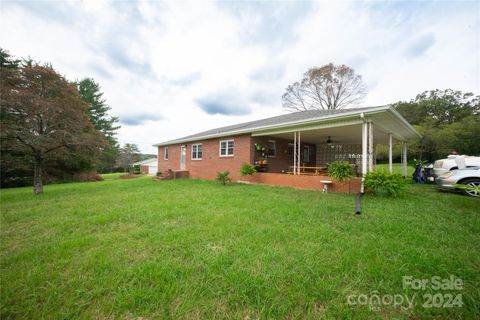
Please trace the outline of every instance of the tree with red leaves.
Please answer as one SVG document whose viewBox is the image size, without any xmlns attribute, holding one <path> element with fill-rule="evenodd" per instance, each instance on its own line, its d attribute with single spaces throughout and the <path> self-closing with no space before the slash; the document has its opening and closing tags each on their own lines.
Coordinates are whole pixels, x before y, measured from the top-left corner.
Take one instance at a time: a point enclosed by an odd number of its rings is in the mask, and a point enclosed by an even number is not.
<svg viewBox="0 0 480 320">
<path fill-rule="evenodd" d="M 14 68 L 0 67 L 0 100 L 1 134 L 2 148 L 25 156 L 34 169 L 34 194 L 43 194 L 43 173 L 47 167 L 59 161 L 63 162 L 74 161 L 80 153 L 89 158 L 96 157 L 105 145 L 105 138 L 94 128 L 87 115 L 87 104 L 83 102 L 75 85 L 70 83 L 49 66 L 30 62 Z"/>
</svg>

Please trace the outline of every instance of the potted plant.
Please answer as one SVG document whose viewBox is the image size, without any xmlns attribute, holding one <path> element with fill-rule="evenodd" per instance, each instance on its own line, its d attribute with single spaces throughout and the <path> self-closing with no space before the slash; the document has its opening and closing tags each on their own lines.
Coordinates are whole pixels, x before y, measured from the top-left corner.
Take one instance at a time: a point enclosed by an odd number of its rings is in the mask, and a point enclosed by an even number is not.
<svg viewBox="0 0 480 320">
<path fill-rule="evenodd" d="M 354 166 L 348 162 L 346 161 L 337 161 L 330 163 L 328 166 L 328 175 L 334 179 L 339 182 L 343 182 L 348 180 L 349 184 L 349 194 L 350 192 L 350 186 L 351 186 L 350 182 L 351 180 L 354 176 Z"/>
</svg>

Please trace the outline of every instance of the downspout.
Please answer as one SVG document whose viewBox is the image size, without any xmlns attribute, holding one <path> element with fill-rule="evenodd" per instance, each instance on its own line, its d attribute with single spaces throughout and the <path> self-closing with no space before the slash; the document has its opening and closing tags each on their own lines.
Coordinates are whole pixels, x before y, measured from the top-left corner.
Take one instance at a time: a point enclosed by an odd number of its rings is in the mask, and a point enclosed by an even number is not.
<svg viewBox="0 0 480 320">
<path fill-rule="evenodd" d="M 355 214 L 360 215 L 361 213 L 361 200 L 364 194 L 364 184 L 365 172 L 366 162 L 364 149 L 366 148 L 365 142 L 367 133 L 365 129 L 365 125 L 366 121 L 365 118 L 364 113 L 360 113 L 360 117 L 362 121 L 362 168 L 361 187 L 360 192 L 356 195 L 355 200 Z"/>
</svg>

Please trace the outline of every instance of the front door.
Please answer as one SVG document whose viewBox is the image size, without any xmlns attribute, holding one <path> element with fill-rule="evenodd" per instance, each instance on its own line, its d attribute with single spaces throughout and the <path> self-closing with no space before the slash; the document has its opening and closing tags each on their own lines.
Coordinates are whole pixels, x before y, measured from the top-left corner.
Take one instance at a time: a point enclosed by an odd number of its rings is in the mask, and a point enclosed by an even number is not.
<svg viewBox="0 0 480 320">
<path fill-rule="evenodd" d="M 182 145 L 181 148 L 180 164 L 180 168 L 181 170 L 185 170 L 186 153 L 186 146 L 184 145 Z"/>
</svg>

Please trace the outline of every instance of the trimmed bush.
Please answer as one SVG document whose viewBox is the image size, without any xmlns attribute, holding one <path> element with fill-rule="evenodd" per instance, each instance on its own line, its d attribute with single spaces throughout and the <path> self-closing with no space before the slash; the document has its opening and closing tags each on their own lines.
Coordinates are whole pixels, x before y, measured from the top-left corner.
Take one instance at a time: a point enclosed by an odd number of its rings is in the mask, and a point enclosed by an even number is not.
<svg viewBox="0 0 480 320">
<path fill-rule="evenodd" d="M 407 182 L 405 178 L 400 174 L 396 173 L 392 173 L 380 171 L 373 172 L 369 172 L 365 177 L 364 183 L 364 187 L 370 192 L 379 193 L 384 192 L 391 196 L 396 196 L 403 192 L 407 186 Z"/>
<path fill-rule="evenodd" d="M 230 172 L 228 171 L 224 171 L 222 172 L 218 172 L 217 175 L 216 180 L 223 185 L 225 185 L 230 182 L 231 182 L 231 178 L 229 176 Z"/>
<path fill-rule="evenodd" d="M 336 161 L 329 164 L 328 169 L 328 175 L 334 179 L 340 182 L 341 182 L 352 179 L 354 176 L 354 166 L 348 162 L 346 161 Z"/>
<path fill-rule="evenodd" d="M 250 164 L 246 163 L 242 165 L 240 170 L 240 174 L 243 176 L 253 175 L 257 172 L 254 166 Z"/>
</svg>

